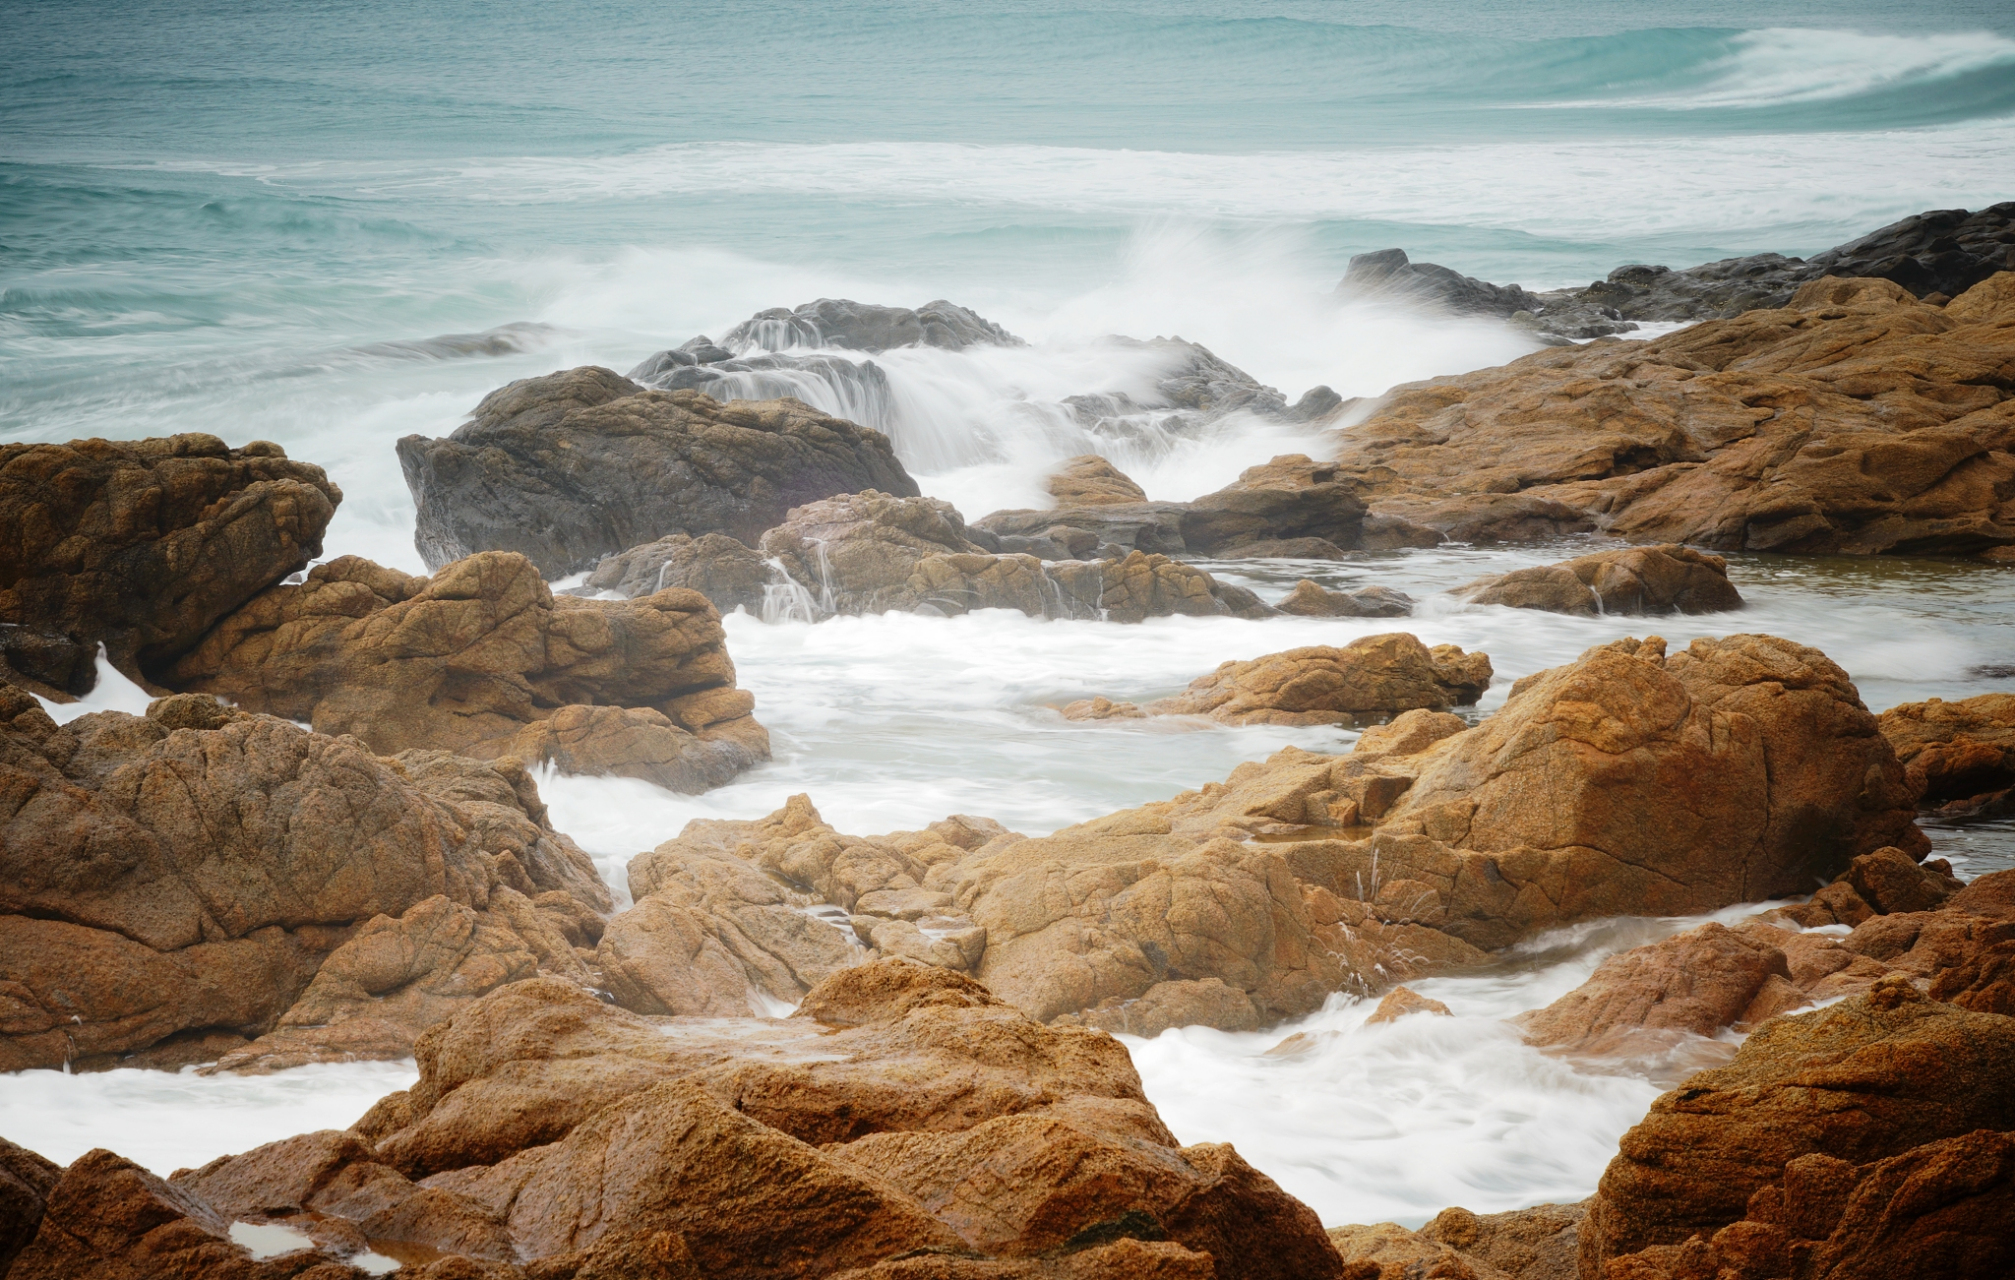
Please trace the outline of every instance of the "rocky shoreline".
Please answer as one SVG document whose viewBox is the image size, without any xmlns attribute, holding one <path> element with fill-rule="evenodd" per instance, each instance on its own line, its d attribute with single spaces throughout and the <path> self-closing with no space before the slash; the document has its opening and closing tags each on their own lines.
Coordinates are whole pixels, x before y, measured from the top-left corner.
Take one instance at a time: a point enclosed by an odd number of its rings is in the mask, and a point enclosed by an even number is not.
<svg viewBox="0 0 2015 1280">
<path fill-rule="evenodd" d="M 1001 609 L 1079 623 L 1405 617 L 1424 602 L 1379 585 L 1338 593 L 1306 579 L 1274 603 L 1190 560 L 1330 559 L 1369 549 L 1603 533 L 1614 546 L 1466 584 L 1445 605 L 1630 618 L 1744 609 L 1719 550 L 2004 556 L 2015 543 L 2015 290 L 2000 204 L 1978 215 L 1927 214 L 1816 258 L 1652 274 L 1631 305 L 1729 312 L 1646 343 L 1603 338 L 1360 402 L 1286 397 L 1177 338 L 1156 412 L 1287 417 L 1324 429 L 1333 457 L 1282 456 L 1195 502 L 1158 502 L 1103 457 L 1070 458 L 1048 482 L 1054 507 L 966 516 L 920 490 L 882 431 L 784 399 L 710 395 L 810 370 L 799 350 L 1017 344 L 1006 330 L 946 301 L 912 311 L 823 300 L 658 354 L 626 377 L 589 365 L 500 388 L 450 437 L 399 441 L 430 577 L 321 553 L 342 493 L 316 465 L 209 436 L 0 446 L 0 1071 L 130 1068 L 259 1074 L 315 1063 L 416 1058 L 421 1078 L 356 1121 L 161 1176 L 103 1149 L 62 1167 L 0 1139 L 0 1277 L 583 1279 L 685 1277 L 1756 1280 L 2006 1274 L 2015 1252 L 2015 871 L 1960 882 L 1917 825 L 2015 813 L 2015 694 L 1869 710 L 1843 667 L 1796 639 L 1743 631 L 1672 647 L 1654 634 L 1603 643 L 1519 680 L 1488 716 L 1491 657 L 1396 631 L 1233 658 L 1155 703 L 1091 698 L 1058 707 L 1060 732 L 1150 717 L 1195 726 L 1362 726 L 1346 753 L 1286 748 L 1196 788 L 1040 835 L 966 813 L 885 835 L 844 834 L 803 794 L 763 818 L 695 821 L 630 860 L 620 895 L 545 807 L 539 770 L 706 792 L 770 759 L 755 697 L 737 684 L 724 613 L 780 620 Z M 1603 1070 L 1634 1071 L 1682 1042 L 1719 1059 L 1657 1099 L 1584 1204 L 1332 1228 L 1227 1145 L 1178 1143 L 1114 1033 L 1264 1032 L 1340 999 L 1379 999 L 1378 1023 L 1448 1013 L 1402 984 L 1497 964 L 1545 933 L 1614 917 L 1695 917 L 1761 902 L 1778 906 L 1609 956 L 1580 988 L 1513 1019 L 1528 1046 Z M 1447 291 L 1440 305 L 1492 311 L 1533 297 L 1385 256 L 1353 266 L 1354 290 Z M 101 661 L 155 697 L 145 713 L 49 714 L 92 691 Z M 1600 287 L 1513 311 L 1586 319 Z M 1145 409 L 1109 396 L 1075 410 L 1108 423 Z"/>
</svg>

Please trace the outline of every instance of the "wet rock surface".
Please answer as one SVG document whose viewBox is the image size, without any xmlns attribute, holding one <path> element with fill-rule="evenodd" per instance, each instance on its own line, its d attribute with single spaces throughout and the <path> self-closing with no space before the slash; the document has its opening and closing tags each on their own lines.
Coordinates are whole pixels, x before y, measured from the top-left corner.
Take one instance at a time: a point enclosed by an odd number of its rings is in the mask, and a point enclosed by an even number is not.
<svg viewBox="0 0 2015 1280">
<path fill-rule="evenodd" d="M 1502 605 L 1582 616 L 1612 615 L 1635 616 L 1721 612 L 1741 608 L 1743 600 L 1727 577 L 1725 559 L 1676 545 L 1602 551 L 1551 565 L 1516 570 L 1466 585 L 1455 593 L 1469 603 Z"/>
<path fill-rule="evenodd" d="M 491 551 L 456 562 L 431 578 L 411 577 L 352 556 L 316 567 L 302 584 L 273 587 L 224 620 L 171 674 L 177 687 L 221 696 L 247 708 L 309 723 L 320 733 L 354 735 L 383 755 L 421 747 L 555 765 L 564 772 L 638 777 L 684 792 L 703 792 L 769 756 L 767 734 L 752 715 L 753 696 L 738 690 L 716 607 L 695 591 L 672 588 L 635 601 L 600 601 L 553 594 L 524 556 Z"/>
<path fill-rule="evenodd" d="M 1191 502 L 1126 502 L 1066 503 L 1045 511 L 1011 510 L 995 512 L 975 522 L 976 528 L 1003 538 L 1031 538 L 1082 550 L 1107 545 L 1169 555 L 1250 556 L 1375 546 L 1413 545 L 1417 542 L 1382 534 L 1367 538 L 1364 506 L 1354 482 L 1340 479 L 1337 467 L 1298 455 L 1285 455 L 1246 470 L 1234 484 Z M 1428 534 L 1425 545 L 1439 542 L 1439 534 Z"/>
<path fill-rule="evenodd" d="M 0 1064 L 10 1071 L 33 1067 L 177 1066 L 237 1053 L 246 1065 L 269 1056 L 252 1038 L 282 1032 L 295 1040 L 283 1065 L 330 1055 L 404 1057 L 415 1036 L 443 1012 L 503 983 L 547 968 L 586 983 L 589 975 L 564 933 L 610 908 L 609 898 L 585 854 L 550 827 L 524 768 L 429 754 L 383 761 L 352 739 L 315 735 L 279 719 L 234 711 L 192 694 L 160 700 L 145 718 L 104 711 L 58 726 L 22 693 L 0 690 L 0 770 L 17 800 L 0 835 Z"/>
<path fill-rule="evenodd" d="M 1106 559 L 1045 561 L 1032 554 L 994 552 L 978 538 L 999 546 L 1003 540 L 988 532 L 970 530 L 950 503 L 925 497 L 903 498 L 872 491 L 830 499 L 793 510 L 787 520 L 764 535 L 761 547 L 788 582 L 798 587 L 799 608 L 810 617 L 900 610 L 955 615 L 983 608 L 1010 608 L 1039 617 L 1091 618 L 1130 623 L 1161 615 L 1263 617 L 1274 612 L 1249 590 L 1218 581 L 1203 570 L 1158 554 L 1118 551 Z"/>
<path fill-rule="evenodd" d="M 259 441 L 234 450 L 212 435 L 188 434 L 132 441 L 81 440 L 63 444 L 0 445 L 0 678 L 49 695 L 83 695 L 93 687 L 98 646 L 127 677 L 145 681 L 200 639 L 216 620 L 320 554 L 322 536 L 343 494 L 320 467 L 288 459 L 279 446 Z"/>
<path fill-rule="evenodd" d="M 1338 1277 L 1341 1265 L 1313 1214 L 1223 1146 L 1178 1146 L 1145 1098 L 1123 1048 L 1102 1033 L 1036 1025 L 968 978 L 903 960 L 851 967 L 814 987 L 795 1017 L 761 1023 L 639 1017 L 550 978 L 517 983 L 480 1000 L 421 1038 L 419 1084 L 383 1100 L 347 1132 L 309 1133 L 158 1180 L 101 1151 L 66 1170 L 30 1252 L 42 1266 L 160 1247 L 116 1217 L 83 1241 L 58 1206 L 69 1183 L 124 1178 L 195 1248 L 218 1250 L 219 1227 L 232 1219 L 313 1227 L 322 1251 L 295 1260 L 354 1275 L 334 1259 L 380 1242 L 470 1260 L 464 1273 L 518 1280 L 587 1274 L 749 1277 L 879 1275 Z M 925 1257 L 959 1268 L 918 1272 L 903 1261 Z"/>
<path fill-rule="evenodd" d="M 1648 342 L 1600 343 L 1531 355 L 1499 368 L 1395 388 L 1366 419 L 1338 436 L 1331 480 L 1367 505 L 1358 546 L 1392 545 L 1407 538 L 1518 542 L 1598 531 L 1636 542 L 1681 543 L 1709 549 L 1854 554 L 1963 554 L 2015 543 L 2015 463 L 2007 451 L 2015 426 L 2015 386 L 2007 375 L 2015 300 L 2015 273 L 2002 273 L 1941 306 L 1920 301 L 1889 281 L 1823 278 L 1804 285 L 1785 307 L 1711 321 Z"/>
<path fill-rule="evenodd" d="M 603 559 L 575 593 L 589 596 L 608 591 L 630 599 L 651 595 L 672 587 L 700 592 L 723 616 L 740 608 L 759 614 L 774 576 L 761 553 L 722 533 L 693 537 L 677 533 Z"/>
<path fill-rule="evenodd" d="M 1873 1275 L 1872 1263 L 1915 1255 L 1922 1274 L 1992 1274 L 1992 1269 L 1943 1271 L 1956 1260 L 2006 1257 L 2013 1241 L 2001 1209 L 2015 1193 L 2015 1170 L 2007 1131 L 2015 1128 L 2015 1080 L 2006 1067 L 2015 1039 L 2015 1019 L 1934 1002 L 1898 975 L 1830 1008 L 1774 1020 L 1752 1035 L 1729 1065 L 1701 1073 L 1658 1100 L 1645 1120 L 1625 1136 L 1581 1227 L 1579 1245 L 1583 1276 L 1634 1274 L 1614 1260 L 1635 1254 L 1645 1276 L 1715 1273 L 1720 1258 L 1750 1257 L 1744 1274 L 1790 1276 L 1792 1256 L 1802 1255 L 1799 1274 Z M 1918 1183 L 1906 1197 L 1897 1194 L 1913 1177 Z"/>
<path fill-rule="evenodd" d="M 485 397 L 468 422 L 442 440 L 409 435 L 397 443 L 401 464 L 418 508 L 416 544 L 429 567 L 437 568 L 479 551 L 500 550 L 522 553 L 548 578 L 592 568 L 600 558 L 673 534 L 725 533 L 751 546 L 794 505 L 870 488 L 908 496 L 919 492 L 881 433 L 816 411 L 795 400 L 743 401 L 725 405 L 696 390 L 654 391 L 604 368 L 585 367 L 513 383 Z"/>
</svg>

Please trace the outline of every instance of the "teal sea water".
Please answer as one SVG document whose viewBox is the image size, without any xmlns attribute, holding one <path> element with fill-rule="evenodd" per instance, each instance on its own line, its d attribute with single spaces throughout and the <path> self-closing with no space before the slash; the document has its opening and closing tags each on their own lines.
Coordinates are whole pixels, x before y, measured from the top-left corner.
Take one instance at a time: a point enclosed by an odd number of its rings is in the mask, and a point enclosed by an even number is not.
<svg viewBox="0 0 2015 1280">
<path fill-rule="evenodd" d="M 1037 501 L 1037 480 L 1058 456 L 1107 445 L 1154 497 L 1191 497 L 1306 439 L 1250 419 L 1147 447 L 1058 437 L 1030 407 L 1141 375 L 1102 335 L 1181 333 L 1293 396 L 1320 382 L 1348 395 L 1515 358 L 1530 343 L 1503 325 L 1339 304 L 1328 295 L 1351 254 L 1393 246 L 1489 279 L 1537 288 L 1587 281 L 1631 260 L 1683 265 L 1762 250 L 1809 254 L 1918 210 L 2015 198 L 2015 12 L 2003 0 L 1651 3 L 870 2 L 853 4 L 252 0 L 90 4 L 0 0 L 0 442 L 194 431 L 273 440 L 329 469 L 347 492 L 326 547 L 418 571 L 411 508 L 391 447 L 400 434 L 443 434 L 502 382 L 590 361 L 626 370 L 650 352 L 819 295 L 912 306 L 944 296 L 1029 337 L 1028 348 L 879 354 L 902 410 L 886 427 L 923 487 L 972 515 Z M 1078 696 L 1153 699 L 1225 660 L 1389 629 L 1390 622 L 1165 619 L 1134 627 L 993 615 L 838 619 L 812 626 L 729 617 L 729 646 L 776 744 L 776 761 L 699 798 L 620 779 L 544 778 L 544 797 L 620 892 L 625 861 L 697 817 L 756 818 L 802 790 L 847 832 L 915 827 L 953 811 L 992 815 L 1033 834 L 1196 785 L 1288 744 L 1337 750 L 1351 735 L 1337 730 L 1064 723 L 1051 707 Z M 1583 1197 L 1664 1081 L 1729 1046 L 1689 1042 L 1667 1059 L 1590 1072 L 1531 1051 L 1501 1019 L 1569 991 L 1606 955 L 1684 923 L 1632 922 L 1570 930 L 1494 971 L 1419 984 L 1457 1016 L 1366 1028 L 1368 1007 L 1344 998 L 1298 1025 L 1245 1036 L 1192 1027 L 1131 1045 L 1150 1095 L 1184 1141 L 1227 1141 L 1331 1222 L 1422 1221 L 1452 1202 L 1484 1211 Z M 1984 692 L 2015 653 L 2007 571 L 1977 564 L 1744 557 L 1730 571 L 1751 604 L 1741 615 L 1659 620 L 1668 639 L 1756 629 L 1818 645 L 1849 669 L 1871 706 Z M 355 1116 L 411 1068 L 349 1063 L 250 1081 L 137 1072 L 0 1075 L 0 1133 L 63 1160 L 107 1144 L 163 1171 Z M 1646 624 L 1454 605 L 1445 588 L 1570 550 L 1522 547 L 1372 554 L 1343 563 L 1214 565 L 1273 598 L 1305 572 L 1340 587 L 1384 582 L 1423 598 L 1411 631 L 1493 655 L 1497 707 L 1514 680 Z M 2015 822 L 1934 836 L 1967 875 L 2010 864 Z M 144 694 L 109 677 L 99 705 L 137 706 Z M 1317 1047 L 1285 1058 L 1264 1051 L 1298 1029 Z"/>
<path fill-rule="evenodd" d="M 0 55 L 0 439 L 201 429 L 272 438 L 331 466 L 352 494 L 338 527 L 352 548 L 402 561 L 404 502 L 383 446 L 404 430 L 444 431 L 490 386 L 570 360 L 616 365 L 767 308 L 830 294 L 904 305 L 949 296 L 1036 338 L 1181 331 L 1294 395 L 1318 381 L 1352 394 L 1517 354 L 1492 337 L 1384 332 L 1308 314 L 1353 253 L 1394 245 L 1476 275 L 1538 287 L 1585 281 L 1629 260 L 1690 263 L 1763 249 L 1810 253 L 1908 212 L 2006 198 L 2015 143 L 2015 12 L 1990 0 L 1715 3 L 973 3 L 758 4 L 192 2 L 95 4 L 10 0 Z M 402 342 L 524 324 L 502 353 L 458 361 Z"/>
</svg>

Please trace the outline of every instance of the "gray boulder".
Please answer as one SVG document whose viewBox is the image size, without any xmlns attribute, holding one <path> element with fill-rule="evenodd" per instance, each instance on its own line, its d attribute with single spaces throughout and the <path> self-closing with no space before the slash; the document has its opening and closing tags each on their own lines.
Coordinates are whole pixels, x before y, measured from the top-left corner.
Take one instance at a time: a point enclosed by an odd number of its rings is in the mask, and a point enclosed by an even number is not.
<svg viewBox="0 0 2015 1280">
<path fill-rule="evenodd" d="M 415 543 L 428 565 L 436 568 L 481 550 L 507 550 L 524 554 L 550 579 L 591 567 L 604 557 L 674 534 L 724 533 L 752 546 L 795 505 L 871 488 L 908 497 L 919 492 L 883 434 L 786 399 L 724 404 L 698 391 L 652 391 L 605 368 L 589 366 L 513 383 L 485 397 L 468 422 L 446 438 L 404 437 L 396 448 L 418 511 Z"/>
</svg>

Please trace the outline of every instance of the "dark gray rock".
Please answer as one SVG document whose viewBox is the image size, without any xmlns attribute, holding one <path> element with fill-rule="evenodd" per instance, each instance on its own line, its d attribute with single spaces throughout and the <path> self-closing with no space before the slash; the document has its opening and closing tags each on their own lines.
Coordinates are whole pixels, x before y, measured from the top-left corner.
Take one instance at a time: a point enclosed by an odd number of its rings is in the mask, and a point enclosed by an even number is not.
<svg viewBox="0 0 2015 1280">
<path fill-rule="evenodd" d="M 919 345 L 957 351 L 975 345 L 1024 346 L 1022 340 L 970 310 L 941 299 L 913 309 L 865 304 L 843 299 L 819 299 L 790 310 L 776 308 L 764 311 L 728 331 L 720 345 L 738 353 L 760 350 L 775 352 L 800 347 L 823 347 L 872 352 Z"/>
<path fill-rule="evenodd" d="M 788 398 L 830 406 L 844 419 L 888 434 L 896 425 L 896 402 L 884 369 L 870 360 L 853 360 L 839 356 L 760 353 L 703 363 L 681 364 L 668 359 L 678 352 L 662 352 L 634 368 L 628 376 L 640 385 L 661 390 L 696 390 L 722 402 Z"/>
<path fill-rule="evenodd" d="M 1130 503 L 1106 503 L 1041 510 L 1007 510 L 994 512 L 974 523 L 974 530 L 997 535 L 1002 551 L 1024 551 L 1044 559 L 1080 559 L 1097 554 L 1101 546 L 1110 545 L 1125 551 L 1138 550 L 1152 554 L 1179 556 L 1189 552 L 1181 524 L 1190 504 L 1174 502 L 1145 501 Z"/>
<path fill-rule="evenodd" d="M 469 421 L 444 440 L 412 435 L 398 441 L 398 455 L 418 509 L 416 545 L 428 565 L 435 568 L 480 550 L 519 551 L 550 579 L 591 567 L 604 557 L 674 534 L 724 533 L 752 546 L 793 507 L 835 495 L 873 488 L 906 497 L 920 492 L 881 433 L 784 399 L 724 405 L 699 391 L 651 391 L 604 368 L 589 366 L 513 383 L 484 398 Z"/>
<path fill-rule="evenodd" d="M 1514 285 L 1496 286 L 1433 264 L 1409 262 L 1402 250 L 1387 250 L 1352 258 L 1339 293 L 1387 293 L 1460 313 L 1503 315 L 1549 341 L 1583 340 L 1627 332 L 1644 322 L 1674 323 L 1733 317 L 1750 310 L 1783 308 L 1802 284 L 1822 276 L 1887 278 L 1921 298 L 1937 294 L 1953 297 L 1997 272 L 2015 270 L 2015 200 L 1977 211 L 1937 210 L 1914 215 L 1807 259 L 1764 252 L 1677 270 L 1661 265 L 1629 264 L 1586 286 L 1533 294 Z"/>
<path fill-rule="evenodd" d="M 1539 298 L 1517 285 L 1499 286 L 1434 263 L 1412 263 L 1403 249 L 1393 248 L 1353 256 L 1335 292 L 1348 296 L 1383 296 L 1431 306 L 1459 314 L 1482 314 L 1508 317 L 1519 310 L 1538 310 Z"/>
</svg>

